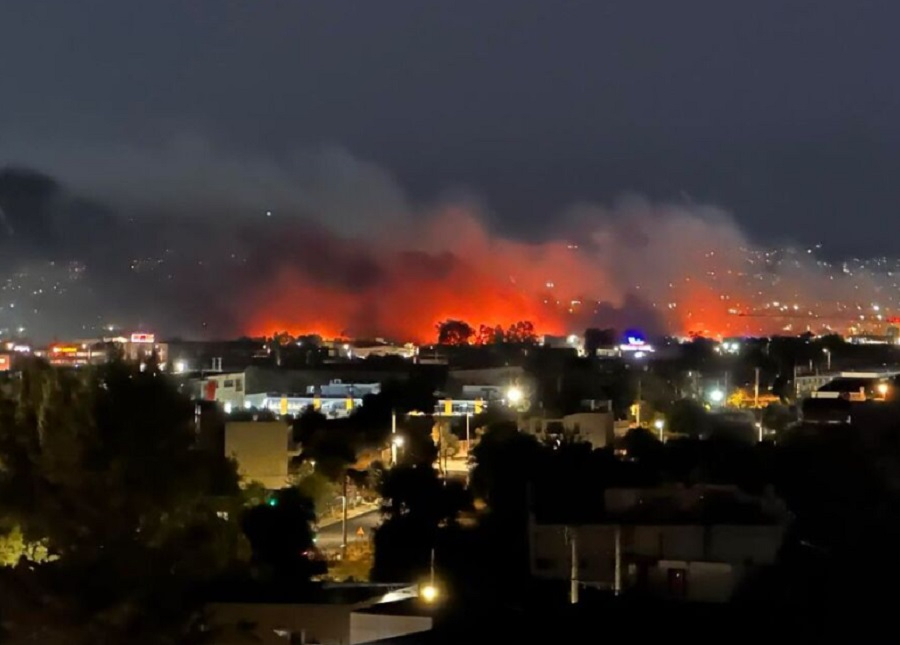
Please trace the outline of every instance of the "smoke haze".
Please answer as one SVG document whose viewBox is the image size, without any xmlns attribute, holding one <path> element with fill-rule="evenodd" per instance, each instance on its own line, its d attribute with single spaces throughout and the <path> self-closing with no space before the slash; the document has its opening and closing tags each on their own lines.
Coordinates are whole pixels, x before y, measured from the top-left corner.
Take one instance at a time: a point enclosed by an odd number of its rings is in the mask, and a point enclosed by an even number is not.
<svg viewBox="0 0 900 645">
<path fill-rule="evenodd" d="M 893 308 L 891 273 L 840 269 L 818 260 L 812 249 L 768 251 L 754 247 L 724 209 L 686 202 L 656 203 L 632 195 L 610 205 L 578 204 L 552 218 L 552 239 L 524 241 L 511 232 L 491 229 L 488 210 L 474 198 L 414 203 L 386 170 L 336 147 L 301 152 L 280 160 L 244 157 L 213 149 L 194 138 L 153 149 L 62 147 L 0 149 L 0 243 L 0 328 L 26 327 L 35 337 L 87 336 L 108 323 L 193 338 L 286 331 L 423 341 L 433 341 L 435 322 L 451 318 L 492 326 L 532 320 L 540 334 L 579 333 L 589 326 L 641 327 L 649 333 L 725 335 L 839 327 L 876 303 L 885 315 Z"/>
</svg>

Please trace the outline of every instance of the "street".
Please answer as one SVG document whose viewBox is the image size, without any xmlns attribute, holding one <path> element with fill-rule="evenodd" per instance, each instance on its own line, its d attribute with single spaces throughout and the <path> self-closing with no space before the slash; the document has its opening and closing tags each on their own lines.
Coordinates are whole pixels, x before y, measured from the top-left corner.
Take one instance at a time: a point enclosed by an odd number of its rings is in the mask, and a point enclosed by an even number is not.
<svg viewBox="0 0 900 645">
<path fill-rule="evenodd" d="M 357 541 L 370 539 L 372 532 L 380 523 L 381 515 L 378 508 L 357 516 L 348 518 L 347 525 L 348 545 Z M 342 534 L 342 523 L 338 521 L 319 529 L 317 536 L 316 546 L 321 550 L 326 551 L 339 548 L 341 544 Z M 361 528 L 363 535 L 358 535 Z"/>
</svg>

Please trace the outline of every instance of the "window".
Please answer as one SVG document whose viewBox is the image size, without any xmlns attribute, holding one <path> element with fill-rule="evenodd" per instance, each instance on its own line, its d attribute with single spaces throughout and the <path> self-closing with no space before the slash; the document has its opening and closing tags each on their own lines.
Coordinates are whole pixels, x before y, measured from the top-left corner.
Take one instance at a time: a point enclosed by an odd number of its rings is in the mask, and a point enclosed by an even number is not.
<svg viewBox="0 0 900 645">
<path fill-rule="evenodd" d="M 228 379 L 223 382 L 223 388 L 234 388 L 235 382 L 233 379 Z"/>
<path fill-rule="evenodd" d="M 235 380 L 235 388 L 236 392 L 243 392 L 243 378 L 239 378 Z"/>
</svg>

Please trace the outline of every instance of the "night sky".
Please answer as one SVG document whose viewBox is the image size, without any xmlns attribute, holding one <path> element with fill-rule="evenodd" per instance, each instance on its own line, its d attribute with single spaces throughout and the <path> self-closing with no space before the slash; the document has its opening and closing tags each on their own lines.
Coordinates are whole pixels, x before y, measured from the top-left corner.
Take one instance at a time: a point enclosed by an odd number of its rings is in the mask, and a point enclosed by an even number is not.
<svg viewBox="0 0 900 645">
<path fill-rule="evenodd" d="M 231 0 L 5 0 L 0 6 L 0 165 L 28 166 L 61 181 L 68 188 L 130 213 L 176 212 L 205 218 L 303 213 L 345 233 L 366 229 L 372 221 L 421 211 L 420 205 L 460 197 L 477 205 L 489 229 L 505 238 L 539 241 L 552 238 L 574 204 L 613 204 L 623 196 L 637 195 L 655 202 L 712 205 L 730 214 L 749 239 L 763 246 L 790 243 L 802 248 L 821 242 L 823 257 L 898 255 L 900 180 L 900 77 L 893 68 L 900 57 L 900 3 L 843 0 L 727 2 L 716 0 L 585 2 L 538 0 L 371 1 Z"/>
<path fill-rule="evenodd" d="M 4 61 L 0 97 L 0 150 L 5 161 L 23 146 L 92 146 L 113 142 L 144 147 L 187 135 L 201 137 L 217 148 L 276 159 L 297 149 L 324 144 L 341 146 L 390 170 L 414 197 L 465 187 L 486 199 L 501 227 L 536 233 L 552 223 L 552 212 L 575 200 L 609 200 L 626 191 L 664 199 L 685 197 L 726 207 L 759 240 L 821 241 L 834 253 L 895 253 L 900 191 L 900 77 L 892 69 L 900 56 L 900 5 L 894 2 L 830 0 L 735 3 L 708 1 L 551 2 L 538 0 L 425 2 L 420 0 L 363 2 L 281 0 L 235 1 L 6 0 L 0 7 L 0 57 Z"/>
</svg>

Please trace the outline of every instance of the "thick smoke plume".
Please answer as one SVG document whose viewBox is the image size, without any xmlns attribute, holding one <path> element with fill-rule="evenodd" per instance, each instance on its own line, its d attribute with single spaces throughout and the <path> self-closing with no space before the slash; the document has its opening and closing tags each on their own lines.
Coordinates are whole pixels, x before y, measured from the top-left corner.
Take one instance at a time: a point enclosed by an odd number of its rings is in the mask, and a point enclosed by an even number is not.
<svg viewBox="0 0 900 645">
<path fill-rule="evenodd" d="M 204 337 L 281 331 L 431 341 L 437 321 L 460 318 L 472 324 L 509 325 L 523 319 L 533 321 L 539 333 L 564 334 L 583 331 L 587 326 L 642 327 L 649 333 L 724 335 L 843 327 L 878 302 L 879 315 L 889 315 L 891 277 L 868 270 L 838 270 L 805 250 L 770 252 L 752 246 L 725 210 L 691 203 L 658 204 L 639 198 L 624 198 L 611 206 L 577 205 L 554 217 L 554 238 L 528 242 L 488 227 L 485 210 L 472 200 L 413 204 L 386 171 L 336 148 L 306 153 L 278 162 L 234 158 L 191 141 L 156 150 L 66 148 L 69 152 L 33 149 L 6 152 L 0 161 L 39 169 L 46 174 L 7 169 L 0 176 L 0 268 L 6 281 L 0 289 L 0 328 L 25 326 L 42 336 L 89 335 L 105 324 L 150 328 L 166 336 Z"/>
</svg>

